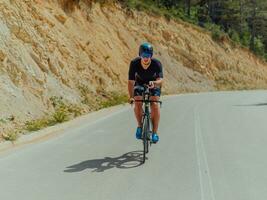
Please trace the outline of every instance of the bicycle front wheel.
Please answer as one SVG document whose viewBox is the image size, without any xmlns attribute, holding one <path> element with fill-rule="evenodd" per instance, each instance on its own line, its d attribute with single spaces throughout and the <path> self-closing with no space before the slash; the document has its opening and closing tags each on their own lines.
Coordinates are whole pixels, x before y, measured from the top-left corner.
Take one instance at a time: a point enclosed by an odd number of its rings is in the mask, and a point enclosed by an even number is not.
<svg viewBox="0 0 267 200">
<path fill-rule="evenodd" d="M 145 116 L 143 122 L 143 130 L 142 128 L 143 132 L 142 134 L 143 138 L 143 163 L 145 163 L 146 155 L 149 151 L 149 142 L 148 138 L 149 130 L 149 120 L 147 116 Z"/>
</svg>

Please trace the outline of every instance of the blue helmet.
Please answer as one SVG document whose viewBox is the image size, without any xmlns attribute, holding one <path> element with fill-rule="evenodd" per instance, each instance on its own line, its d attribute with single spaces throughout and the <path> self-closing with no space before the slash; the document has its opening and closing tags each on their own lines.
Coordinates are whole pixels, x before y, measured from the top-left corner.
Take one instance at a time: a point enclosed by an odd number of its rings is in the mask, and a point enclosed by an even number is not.
<svg viewBox="0 0 267 200">
<path fill-rule="evenodd" d="M 153 48 L 151 44 L 149 43 L 144 43 L 140 45 L 139 50 L 139 56 L 144 57 L 150 57 L 150 59 L 153 55 Z"/>
</svg>

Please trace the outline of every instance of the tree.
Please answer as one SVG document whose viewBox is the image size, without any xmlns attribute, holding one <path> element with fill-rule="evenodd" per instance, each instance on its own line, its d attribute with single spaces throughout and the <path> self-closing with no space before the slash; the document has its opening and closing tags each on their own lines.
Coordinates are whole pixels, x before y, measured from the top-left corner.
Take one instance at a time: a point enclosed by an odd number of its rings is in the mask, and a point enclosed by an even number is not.
<svg viewBox="0 0 267 200">
<path fill-rule="evenodd" d="M 220 29 L 224 30 L 234 41 L 239 42 L 244 45 L 249 47 L 250 49 L 258 54 L 264 49 L 267 55 L 267 0 L 152 0 L 158 5 L 170 10 L 170 12 L 173 12 L 174 16 L 181 17 L 186 19 L 188 18 L 197 17 L 198 23 L 201 27 L 206 27 L 207 22 L 209 27 L 214 27 L 220 26 Z M 217 25 L 218 26 L 213 26 L 212 23 Z M 196 16 L 193 16 L 193 12 Z"/>
<path fill-rule="evenodd" d="M 186 9 L 185 13 L 187 13 L 187 16 L 190 17 L 191 5 L 191 0 L 184 0 L 185 2 L 185 11 Z"/>
</svg>

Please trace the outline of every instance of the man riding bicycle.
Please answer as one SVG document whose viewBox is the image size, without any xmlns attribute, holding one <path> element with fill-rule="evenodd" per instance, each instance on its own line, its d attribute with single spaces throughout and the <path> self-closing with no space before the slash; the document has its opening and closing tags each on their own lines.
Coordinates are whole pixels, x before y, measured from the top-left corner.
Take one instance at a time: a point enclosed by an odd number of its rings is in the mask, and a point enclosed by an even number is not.
<svg viewBox="0 0 267 200">
<path fill-rule="evenodd" d="M 128 90 L 131 103 L 137 100 L 143 100 L 142 93 L 142 86 L 148 84 L 151 95 L 150 100 L 154 101 L 158 101 L 160 97 L 161 93 L 161 88 L 163 80 L 163 75 L 162 66 L 160 61 L 154 58 L 152 58 L 153 54 L 153 48 L 151 44 L 147 43 L 142 43 L 139 48 L 139 56 L 131 61 L 129 69 L 128 86 Z M 158 103 L 154 102 L 151 102 L 151 120 L 153 125 L 152 134 L 152 142 L 156 144 L 159 140 L 158 132 L 158 128 L 160 117 L 160 111 Z M 143 116 L 142 102 L 135 102 L 134 110 L 138 125 L 136 132 L 136 138 L 141 140 L 142 134 L 142 114 Z"/>
</svg>

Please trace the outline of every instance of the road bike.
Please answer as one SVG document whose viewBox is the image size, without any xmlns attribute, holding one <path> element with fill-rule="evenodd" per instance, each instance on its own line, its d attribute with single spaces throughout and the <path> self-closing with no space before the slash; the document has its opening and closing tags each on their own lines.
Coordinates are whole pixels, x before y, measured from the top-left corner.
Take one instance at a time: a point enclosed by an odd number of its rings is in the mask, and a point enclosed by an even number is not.
<svg viewBox="0 0 267 200">
<path fill-rule="evenodd" d="M 143 157 L 142 162 L 145 163 L 146 157 L 146 155 L 149 151 L 149 143 L 151 147 L 152 142 L 152 138 L 151 140 L 152 134 L 152 125 L 151 120 L 150 103 L 155 102 L 160 104 L 160 108 L 162 105 L 162 101 L 158 101 L 150 100 L 150 96 L 151 96 L 148 85 L 145 85 L 141 86 L 137 86 L 140 91 L 142 91 L 142 94 L 143 100 L 135 100 L 135 102 L 141 102 L 143 103 L 143 107 L 142 126 L 142 136 L 141 138 L 143 142 Z"/>
</svg>

